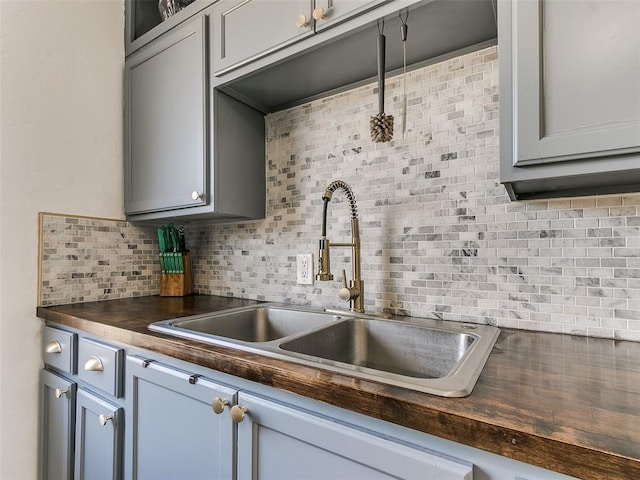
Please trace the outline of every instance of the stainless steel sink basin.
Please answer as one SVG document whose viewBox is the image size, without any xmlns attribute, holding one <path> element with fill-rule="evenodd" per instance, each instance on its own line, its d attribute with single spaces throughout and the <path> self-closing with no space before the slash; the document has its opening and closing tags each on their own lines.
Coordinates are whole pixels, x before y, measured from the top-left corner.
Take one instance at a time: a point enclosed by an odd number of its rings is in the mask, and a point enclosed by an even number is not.
<svg viewBox="0 0 640 480">
<path fill-rule="evenodd" d="M 298 310 L 266 306 L 258 306 L 228 311 L 155 323 L 150 329 L 201 340 L 203 335 L 210 337 L 221 337 L 250 343 L 261 342 L 268 342 L 322 326 L 340 319 L 337 316 L 313 312 L 302 312 Z"/>
<path fill-rule="evenodd" d="M 256 306 L 158 322 L 148 325 L 151 330 L 213 344 L 235 348 L 381 383 L 448 397 L 461 397 L 470 394 L 499 334 L 499 330 L 491 326 L 421 319 L 409 319 L 412 321 L 384 320 L 364 315 L 338 315 L 310 309 L 288 307 L 275 304 L 265 304 Z"/>
<path fill-rule="evenodd" d="M 280 348 L 284 350 L 360 367 L 411 377 L 428 379 L 441 378 L 451 373 L 477 338 L 465 333 L 444 331 L 415 325 L 381 320 L 350 319 L 337 324 L 281 344 Z"/>
</svg>

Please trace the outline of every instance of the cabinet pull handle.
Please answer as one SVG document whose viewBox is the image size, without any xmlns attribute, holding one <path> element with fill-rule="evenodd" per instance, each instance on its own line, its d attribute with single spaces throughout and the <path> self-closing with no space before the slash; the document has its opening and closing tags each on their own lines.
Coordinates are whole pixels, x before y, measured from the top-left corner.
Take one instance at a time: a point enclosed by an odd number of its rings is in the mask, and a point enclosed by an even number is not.
<svg viewBox="0 0 640 480">
<path fill-rule="evenodd" d="M 306 16 L 302 14 L 298 16 L 296 20 L 296 26 L 299 28 L 304 28 L 308 26 L 308 21 Z"/>
<path fill-rule="evenodd" d="M 315 20 L 321 20 L 325 18 L 325 13 L 326 13 L 323 7 L 318 7 L 314 9 L 312 15 Z"/>
<path fill-rule="evenodd" d="M 248 408 L 246 407 L 241 407 L 237 405 L 234 405 L 231 409 L 231 413 L 232 421 L 235 423 L 240 423 L 244 420 L 245 414 L 248 410 Z"/>
<path fill-rule="evenodd" d="M 98 416 L 99 425 L 104 426 L 108 423 L 107 422 L 113 419 L 113 414 L 106 415 L 102 414 Z"/>
<path fill-rule="evenodd" d="M 54 390 L 54 394 L 57 399 L 61 398 L 64 394 L 65 397 L 69 391 L 69 389 L 65 389 L 63 390 L 59 388 L 57 388 Z"/>
<path fill-rule="evenodd" d="M 62 351 L 62 346 L 57 340 L 53 340 L 47 344 L 45 348 L 45 352 L 48 354 L 52 354 L 61 353 Z"/>
<path fill-rule="evenodd" d="M 211 406 L 213 411 L 217 414 L 222 414 L 225 408 L 229 403 L 229 401 L 225 399 L 222 399 L 218 397 L 217 397 L 213 399 Z"/>
<path fill-rule="evenodd" d="M 102 362 L 99 358 L 95 356 L 91 356 L 84 364 L 84 367 L 83 367 L 85 371 L 93 371 L 100 372 L 104 371 L 104 367 Z"/>
<path fill-rule="evenodd" d="M 193 200 L 195 201 L 200 200 L 204 200 L 205 196 L 205 194 L 203 193 L 199 193 L 198 191 L 194 190 L 191 194 L 192 201 Z"/>
<path fill-rule="evenodd" d="M 141 364 L 142 368 L 148 368 L 151 363 L 155 361 L 150 359 L 144 359 Z"/>
</svg>

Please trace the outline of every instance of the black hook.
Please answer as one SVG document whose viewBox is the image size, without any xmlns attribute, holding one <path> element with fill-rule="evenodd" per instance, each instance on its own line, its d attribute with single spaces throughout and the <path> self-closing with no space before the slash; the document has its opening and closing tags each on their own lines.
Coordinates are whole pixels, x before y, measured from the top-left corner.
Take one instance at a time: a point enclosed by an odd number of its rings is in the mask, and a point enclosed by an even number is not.
<svg viewBox="0 0 640 480">
<path fill-rule="evenodd" d="M 407 39 L 408 27 L 407 23 L 409 16 L 409 11 L 407 8 L 405 17 L 403 20 L 402 11 L 399 12 L 399 17 L 402 24 L 401 27 L 401 34 L 402 40 L 404 43 Z"/>
<path fill-rule="evenodd" d="M 401 22 L 403 26 L 406 25 L 409 17 L 409 11 L 410 10 L 406 9 L 406 15 L 404 19 L 403 18 L 402 13 L 402 9 L 399 13 L 399 17 Z"/>
</svg>

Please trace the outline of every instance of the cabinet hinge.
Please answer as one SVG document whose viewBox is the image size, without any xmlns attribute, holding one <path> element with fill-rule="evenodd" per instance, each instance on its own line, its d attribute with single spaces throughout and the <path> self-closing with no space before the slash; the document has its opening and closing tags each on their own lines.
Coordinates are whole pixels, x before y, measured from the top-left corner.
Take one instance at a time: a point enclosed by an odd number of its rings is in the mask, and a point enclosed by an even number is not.
<svg viewBox="0 0 640 480">
<path fill-rule="evenodd" d="M 202 377 L 202 375 L 198 374 L 194 374 L 190 376 L 189 379 L 188 378 L 190 384 L 196 384 L 198 380 L 199 377 Z"/>
<path fill-rule="evenodd" d="M 146 359 L 142 361 L 141 365 L 143 368 L 147 368 L 150 364 L 151 363 L 155 361 L 151 359 Z"/>
<path fill-rule="evenodd" d="M 518 199 L 513 186 L 512 183 L 503 183 L 504 186 L 509 197 L 511 201 L 517 201 Z"/>
</svg>

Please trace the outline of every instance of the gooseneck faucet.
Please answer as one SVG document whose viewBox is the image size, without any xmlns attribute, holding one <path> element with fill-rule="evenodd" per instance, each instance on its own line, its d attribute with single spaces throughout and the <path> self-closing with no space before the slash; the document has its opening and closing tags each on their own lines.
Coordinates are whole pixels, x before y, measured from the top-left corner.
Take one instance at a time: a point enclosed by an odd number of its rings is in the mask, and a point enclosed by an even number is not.
<svg viewBox="0 0 640 480">
<path fill-rule="evenodd" d="M 316 280 L 321 281 L 333 280 L 330 264 L 330 247 L 350 247 L 352 251 L 352 279 L 347 285 L 346 273 L 343 269 L 343 287 L 339 293 L 340 300 L 349 301 L 349 310 L 353 312 L 364 313 L 364 283 L 361 278 L 359 222 L 355 197 L 349 185 L 341 180 L 334 180 L 327 187 L 322 197 L 323 203 L 322 238 L 319 243 L 318 269 L 319 273 L 316 276 Z M 343 190 L 349 203 L 351 218 L 351 243 L 330 243 L 326 230 L 327 206 L 334 192 L 339 189 Z"/>
</svg>

